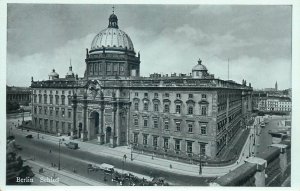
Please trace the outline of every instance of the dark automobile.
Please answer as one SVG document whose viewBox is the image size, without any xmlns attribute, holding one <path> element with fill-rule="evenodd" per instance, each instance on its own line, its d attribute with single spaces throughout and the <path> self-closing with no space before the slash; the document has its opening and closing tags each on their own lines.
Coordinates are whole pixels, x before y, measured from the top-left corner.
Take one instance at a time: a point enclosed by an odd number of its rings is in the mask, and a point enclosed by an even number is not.
<svg viewBox="0 0 300 191">
<path fill-rule="evenodd" d="M 66 146 L 71 149 L 75 149 L 74 150 L 79 148 L 78 145 L 78 143 L 70 142 L 69 143 L 65 143 Z"/>
<path fill-rule="evenodd" d="M 25 138 L 30 138 L 30 139 L 34 137 L 30 134 L 25 136 L 27 137 Z"/>
<path fill-rule="evenodd" d="M 16 138 L 13 136 L 9 136 L 8 135 L 7 140 L 14 140 Z"/>
</svg>

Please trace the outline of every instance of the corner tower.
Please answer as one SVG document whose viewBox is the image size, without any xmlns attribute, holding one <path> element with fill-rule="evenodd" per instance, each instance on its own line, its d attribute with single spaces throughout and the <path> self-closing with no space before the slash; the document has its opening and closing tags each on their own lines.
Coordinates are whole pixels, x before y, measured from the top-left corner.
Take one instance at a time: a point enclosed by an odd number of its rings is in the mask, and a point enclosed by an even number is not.
<svg viewBox="0 0 300 191">
<path fill-rule="evenodd" d="M 117 16 L 113 12 L 109 18 L 109 24 L 107 28 L 99 32 L 94 38 L 91 44 L 91 49 L 86 51 L 86 60 L 85 58 L 86 65 L 85 78 L 88 79 L 111 78 L 121 78 L 133 76 L 139 76 L 140 72 L 140 54 L 136 55 L 133 44 L 129 36 L 123 31 L 119 29 Z"/>
</svg>

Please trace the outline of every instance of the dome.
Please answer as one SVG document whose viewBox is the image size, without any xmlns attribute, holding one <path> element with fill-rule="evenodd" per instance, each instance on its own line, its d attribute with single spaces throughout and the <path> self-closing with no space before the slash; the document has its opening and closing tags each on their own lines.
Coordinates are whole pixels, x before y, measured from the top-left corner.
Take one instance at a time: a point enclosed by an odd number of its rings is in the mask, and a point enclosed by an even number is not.
<svg viewBox="0 0 300 191">
<path fill-rule="evenodd" d="M 51 73 L 50 72 L 49 77 L 58 77 L 60 75 L 54 71 L 56 70 L 54 68 Z"/>
<path fill-rule="evenodd" d="M 103 49 L 104 46 L 107 49 L 126 49 L 130 51 L 134 51 L 133 43 L 132 42 L 129 36 L 123 31 L 117 28 L 106 28 L 98 33 L 94 38 L 91 45 L 91 50 L 102 49 Z"/>
<path fill-rule="evenodd" d="M 199 59 L 198 64 L 193 67 L 192 70 L 193 71 L 207 71 L 207 70 L 206 66 L 205 66 L 201 64 L 202 62 L 203 61 Z"/>
<path fill-rule="evenodd" d="M 123 50 L 134 51 L 133 43 L 132 42 L 129 36 L 123 31 L 119 29 L 118 24 L 118 19 L 117 17 L 114 13 L 110 15 L 109 20 L 109 24 L 107 28 L 99 32 L 94 38 L 91 44 L 91 50 L 92 52 L 96 50 L 103 50 L 104 47 L 107 50 L 116 50 L 121 51 Z"/>
</svg>

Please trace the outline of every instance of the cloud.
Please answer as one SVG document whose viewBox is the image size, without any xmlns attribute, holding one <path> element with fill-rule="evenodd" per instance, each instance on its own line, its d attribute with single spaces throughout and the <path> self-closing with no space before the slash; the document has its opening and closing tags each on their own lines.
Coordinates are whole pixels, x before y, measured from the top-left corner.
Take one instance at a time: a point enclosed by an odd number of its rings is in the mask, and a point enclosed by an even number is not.
<svg viewBox="0 0 300 191">
<path fill-rule="evenodd" d="M 47 80 L 49 74 L 53 68 L 59 73 L 60 77 L 64 77 L 68 70 L 70 59 L 72 60 L 73 71 L 79 74 L 79 76 L 83 76 L 85 69 L 85 60 L 84 62 L 86 52 L 85 49 L 90 47 L 90 44 L 95 34 L 90 34 L 82 38 L 70 40 L 66 44 L 51 51 L 37 53 L 21 57 L 16 54 L 7 54 L 7 85 L 24 86 L 30 86 L 31 76 L 33 76 L 35 80 Z M 22 71 L 19 69 L 22 68 Z"/>
</svg>

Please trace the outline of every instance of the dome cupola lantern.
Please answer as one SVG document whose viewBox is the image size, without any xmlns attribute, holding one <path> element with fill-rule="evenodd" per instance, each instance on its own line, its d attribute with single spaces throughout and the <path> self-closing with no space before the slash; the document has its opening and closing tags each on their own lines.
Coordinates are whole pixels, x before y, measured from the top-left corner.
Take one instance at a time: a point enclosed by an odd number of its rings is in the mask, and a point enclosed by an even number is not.
<svg viewBox="0 0 300 191">
<path fill-rule="evenodd" d="M 109 19 L 109 23 L 108 28 L 118 28 L 116 29 L 120 28 L 118 26 L 118 19 L 116 15 L 115 16 L 114 11 L 115 7 L 113 5 L 112 9 L 113 7 L 113 12 L 110 16 Z"/>
</svg>

